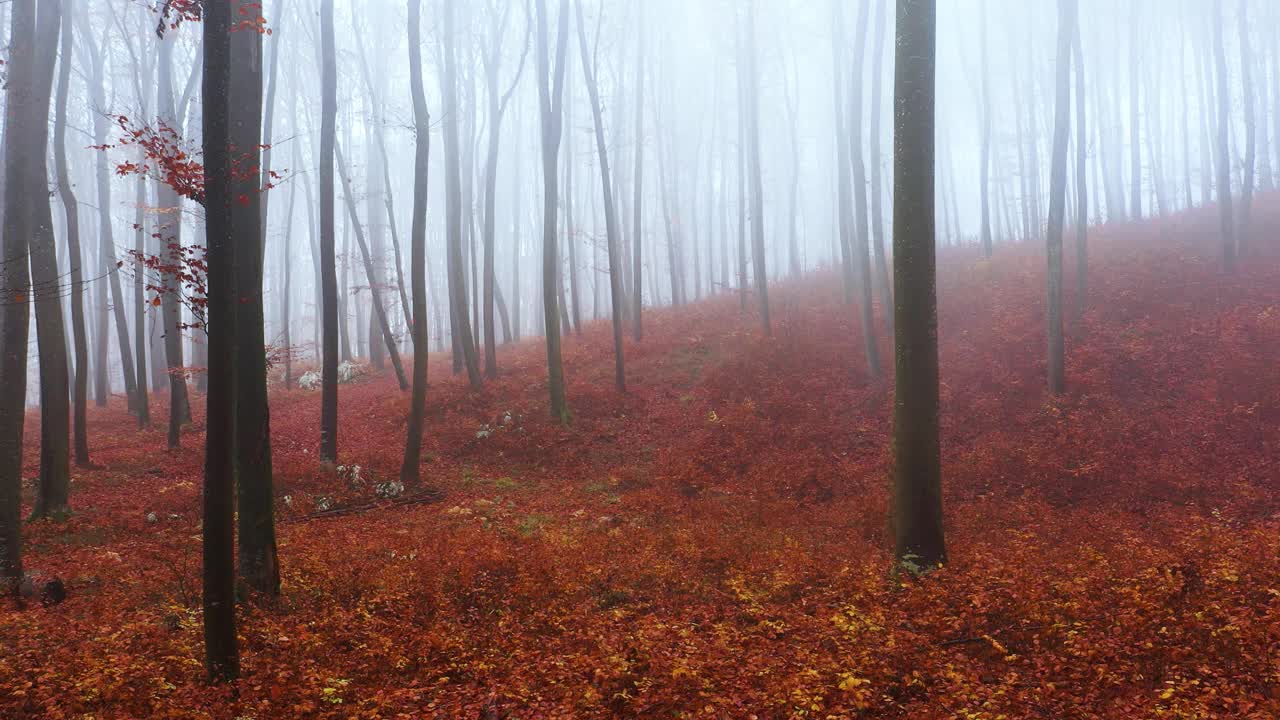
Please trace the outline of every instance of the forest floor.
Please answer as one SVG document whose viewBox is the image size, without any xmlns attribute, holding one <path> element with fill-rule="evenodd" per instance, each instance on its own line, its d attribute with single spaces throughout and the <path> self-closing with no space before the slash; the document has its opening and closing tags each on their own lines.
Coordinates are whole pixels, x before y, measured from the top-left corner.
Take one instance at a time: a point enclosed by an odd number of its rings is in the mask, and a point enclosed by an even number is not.
<svg viewBox="0 0 1280 720">
<path fill-rule="evenodd" d="M 342 387 L 340 456 L 360 473 L 323 471 L 316 462 L 319 394 L 276 389 L 271 402 L 284 597 L 276 605 L 242 604 L 243 679 L 231 689 L 203 683 L 199 595 L 202 404 L 178 454 L 165 452 L 163 427 L 137 433 L 120 400 L 90 416 L 95 469 L 75 471 L 72 519 L 27 528 L 27 568 L 67 579 L 69 596 L 58 606 L 0 607 L 0 717 L 9 718 L 959 718 L 1275 718 L 1280 714 L 1280 257 L 1280 203 L 1267 202 L 1256 220 L 1256 251 L 1233 278 L 1219 272 L 1215 210 L 1092 232 L 1089 307 L 1068 334 L 1068 394 L 1053 399 L 1044 392 L 1043 261 L 1038 247 L 1002 247 L 989 263 L 970 251 L 946 251 L 940 276 L 945 493 L 950 565 L 919 580 L 891 577 L 887 527 L 891 383 L 868 379 L 855 308 L 842 304 L 838 280 L 824 274 L 773 288 L 775 337 L 766 340 L 733 295 L 647 314 L 644 342 L 627 342 L 629 394 L 613 391 L 610 328 L 600 321 L 564 343 L 573 424 L 562 429 L 547 417 L 543 350 L 536 338 L 501 350 L 501 378 L 472 393 L 439 356 L 432 359 L 424 484 L 446 493 L 439 503 L 394 505 L 377 497 L 377 484 L 397 477 L 408 399 L 386 375 Z M 28 459 L 34 476 L 38 420 L 30 417 Z"/>
</svg>

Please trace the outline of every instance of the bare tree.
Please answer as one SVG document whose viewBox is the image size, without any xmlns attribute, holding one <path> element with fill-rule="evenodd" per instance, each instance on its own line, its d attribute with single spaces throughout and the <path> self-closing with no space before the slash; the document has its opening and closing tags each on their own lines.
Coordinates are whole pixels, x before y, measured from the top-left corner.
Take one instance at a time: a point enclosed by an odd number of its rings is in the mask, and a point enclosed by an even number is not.
<svg viewBox="0 0 1280 720">
<path fill-rule="evenodd" d="M 772 336 L 764 242 L 763 191 L 761 162 L 757 58 L 755 23 L 755 0 L 747 0 L 740 32 L 742 36 L 740 51 L 742 59 L 739 66 L 742 74 L 740 81 L 747 133 L 746 145 L 751 202 L 752 258 L 755 287 L 760 309 L 763 331 L 766 336 Z"/>
<path fill-rule="evenodd" d="M 550 414 L 564 424 L 569 422 L 569 411 L 565 395 L 565 385 L 561 353 L 560 298 L 557 289 L 559 273 L 559 257 L 557 245 L 558 175 L 558 159 L 562 133 L 564 83 L 569 23 L 569 0 L 561 0 L 554 63 L 550 56 L 546 0 L 536 0 L 538 93 L 540 108 L 544 190 L 543 235 L 543 303 L 549 380 Z"/>
<path fill-rule="evenodd" d="M 415 135 L 414 187 L 410 243 L 410 261 L 413 302 L 412 324 L 414 349 L 412 394 L 406 444 L 400 474 L 401 483 L 417 484 L 420 478 L 421 446 L 425 412 L 428 365 L 428 347 L 426 269 L 426 222 L 430 137 L 430 121 L 423 84 L 421 52 L 421 0 L 408 0 L 408 52 Z"/>
<path fill-rule="evenodd" d="M 1248 11 L 1249 0 L 1241 0 L 1239 4 L 1238 22 L 1240 41 L 1242 92 L 1245 135 L 1245 145 L 1243 163 L 1243 174 L 1236 240 L 1239 254 L 1248 254 L 1250 241 L 1250 219 L 1256 171 L 1257 143 L 1256 121 L 1254 107 L 1255 101 L 1252 65 L 1253 61 L 1250 38 L 1250 27 Z"/>
<path fill-rule="evenodd" d="M 928 569 L 946 562 L 946 551 L 943 531 L 939 426 L 939 379 L 937 337 L 934 185 L 936 46 L 936 0 L 898 0 L 895 79 L 894 242 L 897 331 L 895 336 L 894 453 L 894 510 L 895 550 L 899 565 L 909 569 Z"/>
<path fill-rule="evenodd" d="M 1047 379 L 1049 392 L 1055 395 L 1064 393 L 1064 346 L 1062 300 L 1063 269 L 1062 265 L 1064 224 L 1066 211 L 1067 150 L 1070 134 L 1071 100 L 1070 79 L 1073 31 L 1076 21 L 1076 0 L 1058 0 L 1058 34 L 1056 64 L 1056 92 L 1052 163 L 1051 168 L 1047 244 L 1047 342 L 1048 346 Z"/>
<path fill-rule="evenodd" d="M 59 197 L 63 208 L 69 258 L 70 295 L 74 356 L 73 411 L 72 418 L 74 459 L 77 466 L 85 467 L 90 464 L 86 425 L 87 421 L 88 347 L 85 327 L 83 257 L 80 241 L 79 208 L 68 169 L 66 146 L 67 115 L 73 44 L 74 0 L 62 0 L 61 58 L 58 70 L 58 86 L 55 104 L 54 139 L 55 164 Z M 100 362 L 105 363 L 107 358 L 101 357 Z"/>
<path fill-rule="evenodd" d="M 321 118 L 319 175 L 321 298 L 323 316 L 322 349 L 322 386 L 320 438 L 320 457 L 323 462 L 336 463 L 338 458 L 338 297 L 335 250 L 334 152 L 336 139 L 337 75 L 334 30 L 333 0 L 320 0 L 321 90 Z"/>
<path fill-rule="evenodd" d="M 606 227 L 612 322 L 615 358 L 615 386 L 621 393 L 626 391 L 623 343 L 623 304 L 617 215 L 611 181 L 608 148 L 605 138 L 597 79 L 597 57 L 599 46 L 599 25 L 603 18 L 603 9 L 597 21 L 597 37 L 589 53 L 581 0 L 576 0 L 578 41 L 581 61 L 592 110 L 603 197 Z"/>
<path fill-rule="evenodd" d="M 505 3 L 500 14 L 491 0 L 488 4 L 492 47 L 482 49 L 481 56 L 484 67 L 488 99 L 488 149 L 485 167 L 485 186 L 483 232 L 484 258 L 483 326 L 485 354 L 484 371 L 486 377 L 493 378 L 497 377 L 496 335 L 494 318 L 496 277 L 495 269 L 496 195 L 497 177 L 502 121 L 509 103 L 522 75 L 526 60 L 532 24 L 526 3 L 526 30 L 518 67 L 508 87 L 499 93 L 502 41 L 513 3 Z"/>
<path fill-rule="evenodd" d="M 203 501 L 203 612 L 206 671 L 212 681 L 229 682 L 239 676 L 239 658 L 236 631 L 234 580 L 235 447 L 235 379 L 237 322 L 235 276 L 237 251 L 232 212 L 232 166 L 230 157 L 232 100 L 231 67 L 232 61 L 231 0 L 205 0 L 203 11 L 205 69 L 202 94 L 209 316 L 209 397 L 206 406 L 206 438 Z"/>
<path fill-rule="evenodd" d="M 36 32 L 35 62 L 32 89 L 33 104 L 43 111 L 25 141 L 42 151 L 38 160 L 33 160 L 25 180 L 33 190 L 26 202 L 30 204 L 31 220 L 29 254 L 34 295 L 40 378 L 41 435 L 40 450 L 40 471 L 32 517 L 37 518 L 59 518 L 69 513 L 70 459 L 70 411 L 66 336 L 61 304 L 62 282 L 58 267 L 52 214 L 48 191 L 49 181 L 44 155 L 49 143 L 47 115 L 51 97 L 61 15 L 61 0 L 47 0 L 41 3 Z"/>
<path fill-rule="evenodd" d="M 1222 9 L 1220 3 L 1214 3 L 1212 9 L 1213 49 L 1216 69 L 1218 110 L 1217 119 L 1217 186 L 1223 248 L 1223 270 L 1230 274 L 1236 271 L 1237 248 L 1234 235 L 1236 219 L 1232 207 L 1232 190 L 1229 143 L 1230 113 L 1230 86 L 1223 37 Z"/>
</svg>

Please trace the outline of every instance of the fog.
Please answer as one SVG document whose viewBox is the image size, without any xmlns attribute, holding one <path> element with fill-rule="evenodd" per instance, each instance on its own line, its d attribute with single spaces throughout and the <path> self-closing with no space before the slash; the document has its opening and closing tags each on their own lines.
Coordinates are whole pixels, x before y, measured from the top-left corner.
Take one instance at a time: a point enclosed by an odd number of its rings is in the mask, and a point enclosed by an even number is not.
<svg viewBox="0 0 1280 720">
<path fill-rule="evenodd" d="M 588 2 L 582 5 L 612 168 L 625 261 L 632 258 L 636 148 L 644 164 L 641 196 L 642 293 L 644 305 L 663 305 L 683 301 L 738 288 L 739 187 L 740 133 L 736 35 L 744 9 L 738 2 Z M 1274 186 L 1277 87 L 1275 7 L 1265 3 L 1080 2 L 1090 222 L 1096 224 L 1172 213 L 1216 198 L 1216 96 L 1224 90 L 1213 65 L 1213 15 L 1221 14 L 1227 70 L 1231 178 L 1237 194 L 1246 174 L 1240 15 L 1247 10 L 1256 148 L 1253 184 L 1260 190 Z M 766 267 L 771 279 L 839 264 L 836 191 L 836 91 L 846 117 L 854 107 L 861 130 L 852 148 L 866 168 L 859 186 L 873 212 L 892 200 L 893 17 L 886 4 L 757 0 L 755 14 Z M 939 246 L 982 243 L 984 135 L 988 131 L 988 231 L 994 244 L 1041 240 L 1046 225 L 1053 118 L 1055 11 L 1051 2 L 944 0 L 938 4 L 937 208 Z M 432 122 L 428 241 L 431 333 L 436 350 L 451 342 L 445 292 L 442 117 L 455 112 L 460 126 L 465 259 L 472 326 L 484 323 L 479 299 L 489 108 L 484 56 L 493 52 L 500 93 L 512 92 L 501 122 L 494 197 L 496 290 L 504 301 L 499 341 L 542 332 L 537 292 L 541 186 L 531 4 L 470 0 L 457 3 L 458 106 L 443 97 L 441 4 L 424 7 L 425 82 Z M 106 229 L 94 219 L 96 197 L 107 197 L 115 258 L 128 260 L 138 216 L 134 177 L 112 173 L 108 195 L 95 191 L 95 168 L 104 154 L 113 169 L 131 160 L 130 148 L 117 146 L 124 116 L 130 129 L 155 124 L 158 14 L 144 2 L 76 2 L 66 153 L 83 220 L 86 294 L 94 366 L 108 352 L 107 372 L 92 375 L 96 397 L 122 390 L 120 355 L 105 313 L 107 276 L 97 251 Z M 395 245 L 408 235 L 414 137 L 408 86 L 404 4 L 390 1 L 335 2 L 338 72 L 338 140 L 389 318 L 403 350 L 409 345 L 405 303 L 398 303 Z M 275 90 L 269 161 L 280 179 L 268 193 L 266 267 L 267 337 L 278 344 L 283 335 L 287 267 L 292 347 L 302 357 L 315 356 L 318 340 L 314 181 L 318 148 L 318 15 L 315 0 L 265 2 L 265 61 Z M 575 35 L 567 46 L 563 174 L 562 261 L 571 323 L 607 316 L 609 299 L 604 222 L 592 117 Z M 350 217 L 339 199 L 342 355 L 384 362 Z M 189 22 L 172 30 L 171 93 L 186 101 L 180 145 L 199 148 L 198 35 Z M 891 212 L 881 220 L 855 223 L 877 252 L 891 234 Z M 187 200 L 181 210 L 184 240 L 198 245 L 202 211 Z M 148 228 L 157 223 L 156 183 L 148 183 L 141 219 Z M 163 353 L 158 309 L 147 308 L 152 351 Z M 200 331 L 183 333 L 194 366 L 203 367 Z M 163 363 L 152 360 L 152 384 L 163 391 Z M 647 79 L 639 115 L 635 111 L 638 71 Z"/>
</svg>

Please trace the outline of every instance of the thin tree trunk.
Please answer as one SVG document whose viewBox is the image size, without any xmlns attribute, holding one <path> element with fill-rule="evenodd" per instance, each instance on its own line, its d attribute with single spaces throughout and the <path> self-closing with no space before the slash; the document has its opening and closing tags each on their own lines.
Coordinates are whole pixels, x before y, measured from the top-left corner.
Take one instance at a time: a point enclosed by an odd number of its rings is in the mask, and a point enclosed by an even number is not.
<svg viewBox="0 0 1280 720">
<path fill-rule="evenodd" d="M 1218 114 L 1217 131 L 1217 185 L 1223 248 L 1223 270 L 1228 273 L 1234 273 L 1236 269 L 1237 249 L 1234 236 L 1236 219 L 1232 209 L 1232 189 L 1229 146 L 1230 108 L 1229 80 L 1223 37 L 1222 7 L 1215 2 L 1212 9 L 1214 56 L 1216 65 Z"/>
<path fill-rule="evenodd" d="M 426 217 L 429 163 L 430 119 L 425 99 L 421 55 L 421 0 L 408 0 L 408 31 L 410 80 L 416 142 L 414 172 L 414 187 L 410 242 L 410 264 L 413 299 L 412 325 L 414 350 L 411 407 L 407 427 L 407 437 L 400 475 L 401 483 L 414 486 L 420 481 L 421 445 L 425 414 L 428 366 L 428 346 L 426 268 Z"/>
<path fill-rule="evenodd" d="M 635 59 L 636 85 L 634 126 L 635 138 L 632 214 L 632 304 L 633 339 L 638 342 L 643 339 L 642 310 L 643 306 L 642 258 L 643 166 L 644 133 L 643 114 L 643 103 L 645 79 L 644 51 L 647 25 L 644 3 L 637 3 L 638 29 Z"/>
<path fill-rule="evenodd" d="M 59 64 L 58 87 L 55 112 L 54 139 L 55 160 L 58 190 L 65 217 L 71 287 L 71 314 L 74 349 L 74 384 L 72 392 L 74 406 L 72 423 L 74 460 L 77 466 L 86 467 L 90 465 L 86 423 L 87 415 L 88 352 L 84 313 L 84 283 L 79 232 L 79 209 L 69 174 L 66 155 L 67 110 L 73 43 L 74 0 L 62 0 L 61 60 Z M 105 363 L 107 358 L 101 357 L 100 362 Z"/>
<path fill-rule="evenodd" d="M 1251 49 L 1248 9 L 1249 0 L 1240 0 L 1238 17 L 1242 74 L 1242 89 L 1245 136 L 1245 150 L 1243 162 L 1243 181 L 1241 191 L 1238 226 L 1236 236 L 1239 255 L 1249 253 L 1250 237 L 1250 219 L 1255 178 L 1256 150 L 1256 121 L 1254 109 L 1255 103 L 1252 66 L 1253 61 Z"/>
<path fill-rule="evenodd" d="M 876 265 L 876 273 L 888 336 L 892 338 L 894 331 L 894 318 L 891 277 L 885 250 L 883 215 L 883 195 L 881 185 L 881 114 L 883 63 L 885 36 L 885 6 L 889 0 L 875 0 L 876 7 L 872 63 L 872 81 L 870 115 L 870 173 L 871 233 Z"/>
<path fill-rule="evenodd" d="M 321 422 L 320 429 L 320 458 L 322 462 L 336 463 L 338 459 L 338 348 L 339 334 L 335 242 L 334 153 L 336 136 L 337 88 L 333 8 L 333 0 L 320 0 L 321 56 L 321 117 L 319 175 L 321 290 L 323 325 Z"/>
<path fill-rule="evenodd" d="M 1064 392 L 1064 340 L 1062 307 L 1063 257 L 1063 237 L 1066 211 L 1067 151 L 1070 134 L 1071 99 L 1070 80 L 1073 31 L 1076 14 L 1076 0 L 1058 0 L 1058 35 L 1056 61 L 1056 94 L 1047 242 L 1047 341 L 1048 346 L 1047 379 L 1049 392 L 1057 396 Z"/>
<path fill-rule="evenodd" d="M 760 141 L 757 57 L 755 34 L 755 0 L 747 0 L 743 49 L 745 57 L 746 115 L 748 139 L 747 148 L 752 210 L 752 258 L 757 297 L 760 307 L 763 332 L 767 337 L 773 335 L 768 295 L 768 279 L 766 269 L 764 237 L 763 194 Z"/>
<path fill-rule="evenodd" d="M 373 312 L 381 332 L 386 351 L 389 355 L 401 390 L 408 390 L 410 386 L 405 376 L 402 363 L 381 296 L 373 261 L 358 214 L 345 161 L 340 148 L 335 145 L 336 163 L 342 180 L 346 209 L 361 255 L 370 289 Z"/>
<path fill-rule="evenodd" d="M 561 0 L 554 65 L 549 57 L 546 0 L 535 0 L 537 12 L 537 53 L 538 87 L 541 122 L 544 192 L 543 241 L 543 297 L 549 381 L 550 415 L 565 425 L 569 420 L 569 410 L 566 402 L 560 341 L 558 282 L 559 258 L 557 247 L 558 158 L 562 134 L 565 57 L 569 24 L 568 0 Z"/>
</svg>

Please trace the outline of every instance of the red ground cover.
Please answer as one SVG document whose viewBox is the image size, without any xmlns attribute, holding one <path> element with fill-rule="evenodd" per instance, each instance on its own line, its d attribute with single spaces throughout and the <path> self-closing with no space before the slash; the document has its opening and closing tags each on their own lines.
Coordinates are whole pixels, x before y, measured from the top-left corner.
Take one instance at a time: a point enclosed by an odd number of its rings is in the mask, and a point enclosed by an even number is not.
<svg viewBox="0 0 1280 720">
<path fill-rule="evenodd" d="M 734 296 L 648 314 L 646 341 L 627 344 L 630 395 L 613 393 L 608 326 L 598 322 L 565 342 L 573 425 L 560 429 L 546 415 L 542 350 L 535 339 L 501 351 L 502 378 L 473 394 L 433 357 L 424 476 L 446 499 L 423 505 L 379 505 L 374 486 L 397 475 L 408 398 L 385 376 L 342 387 L 341 456 L 361 468 L 362 484 L 316 466 L 318 393 L 275 390 L 272 407 L 284 596 L 277 606 L 242 606 L 244 678 L 232 689 L 202 683 L 198 542 L 202 406 L 179 454 L 165 453 L 162 428 L 137 433 L 119 401 L 90 419 L 97 470 L 75 472 L 72 520 L 27 528 L 28 567 L 68 579 L 69 599 L 50 608 L 0 606 L 0 717 L 9 718 L 943 718 L 1272 718 L 1280 715 L 1280 429 L 1280 262 L 1269 251 L 1280 214 L 1263 209 L 1254 254 L 1235 278 L 1218 273 L 1213 210 L 1092 234 L 1092 300 L 1069 336 L 1068 395 L 1054 401 L 1043 388 L 1043 260 L 1035 247 L 1002 248 L 990 263 L 967 251 L 946 251 L 940 280 L 946 506 L 952 564 L 920 580 L 891 578 L 886 527 L 890 392 L 866 377 L 856 316 L 828 274 L 776 288 L 775 338 L 763 339 Z M 351 511 L 313 517 L 322 506 Z"/>
</svg>

